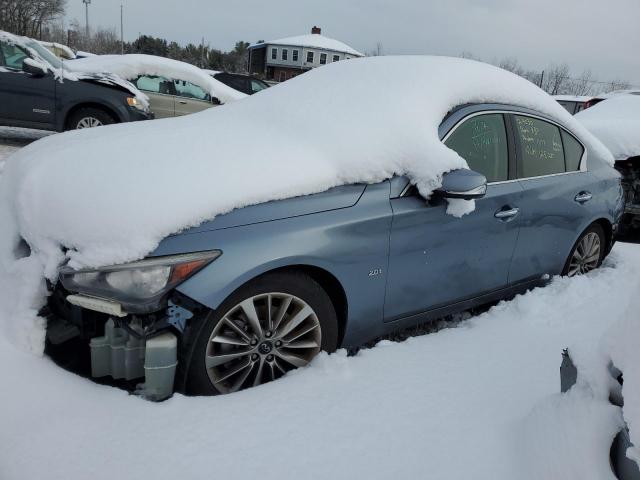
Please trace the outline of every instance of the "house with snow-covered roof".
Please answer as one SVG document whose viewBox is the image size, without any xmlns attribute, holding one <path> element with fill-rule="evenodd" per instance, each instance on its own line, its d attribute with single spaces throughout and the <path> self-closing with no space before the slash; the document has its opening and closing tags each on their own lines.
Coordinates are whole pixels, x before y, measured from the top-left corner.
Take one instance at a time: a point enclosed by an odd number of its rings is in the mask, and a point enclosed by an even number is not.
<svg viewBox="0 0 640 480">
<path fill-rule="evenodd" d="M 267 80 L 282 81 L 289 79 L 311 69 L 333 62 L 364 56 L 363 54 L 342 42 L 322 35 L 320 27 L 314 26 L 310 34 L 284 38 L 255 44 L 249 47 L 249 73 L 262 76 Z"/>
</svg>

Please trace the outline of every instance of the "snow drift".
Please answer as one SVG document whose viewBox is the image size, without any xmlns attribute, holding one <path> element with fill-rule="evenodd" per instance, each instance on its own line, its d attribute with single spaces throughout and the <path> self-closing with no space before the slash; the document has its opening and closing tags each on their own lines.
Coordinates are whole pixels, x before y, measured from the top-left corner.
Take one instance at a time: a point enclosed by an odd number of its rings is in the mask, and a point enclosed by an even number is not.
<svg viewBox="0 0 640 480">
<path fill-rule="evenodd" d="M 612 97 L 576 114 L 575 118 L 579 121 L 609 149 L 616 160 L 625 160 L 631 157 L 640 156 L 640 95 L 617 95 Z"/>
<path fill-rule="evenodd" d="M 151 55 L 139 54 L 128 54 L 126 55 L 100 55 L 77 59 L 65 64 L 67 68 L 75 72 L 83 72 L 88 73 L 103 72 L 114 73 L 127 80 L 134 81 L 142 75 L 161 76 L 175 80 L 184 80 L 192 83 L 202 88 L 212 96 L 218 98 L 223 104 L 247 97 L 246 95 L 216 80 L 199 68 L 190 64 L 175 60 Z"/>
</svg>

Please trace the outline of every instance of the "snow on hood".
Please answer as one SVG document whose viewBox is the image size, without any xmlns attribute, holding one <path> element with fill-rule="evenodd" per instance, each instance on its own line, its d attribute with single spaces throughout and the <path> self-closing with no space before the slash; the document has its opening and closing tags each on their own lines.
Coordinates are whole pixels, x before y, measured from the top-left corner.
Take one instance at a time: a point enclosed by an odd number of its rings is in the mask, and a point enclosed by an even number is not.
<svg viewBox="0 0 640 480">
<path fill-rule="evenodd" d="M 614 96 L 576 114 L 575 118 L 579 121 L 609 149 L 616 160 L 625 160 L 631 157 L 640 156 L 640 96 L 629 94 Z"/>
<path fill-rule="evenodd" d="M 47 274 L 52 277 L 63 258 L 61 247 L 67 247 L 71 266 L 98 266 L 140 259 L 152 251 L 164 237 L 237 208 L 278 199 L 320 192 L 339 185 L 361 182 L 378 182 L 396 175 L 407 175 L 425 198 L 441 185 L 442 174 L 453 169 L 468 167 L 465 161 L 441 142 L 437 131 L 442 120 L 455 105 L 478 102 L 510 103 L 538 110 L 568 125 L 576 134 L 607 158 L 607 150 L 575 121 L 555 100 L 531 83 L 515 75 L 486 64 L 457 58 L 404 56 L 357 59 L 333 63 L 239 102 L 176 119 L 119 125 L 76 131 L 45 138 L 22 149 L 8 160 L 0 187 L 0 195 L 7 198 L 0 207 L 10 208 L 3 225 L 15 225 L 14 239 L 23 236 L 47 266 Z"/>
<path fill-rule="evenodd" d="M 157 75 L 176 80 L 185 80 L 201 87 L 212 96 L 217 98 L 223 103 L 228 103 L 248 96 L 216 80 L 199 68 L 187 63 L 179 61 L 151 55 L 139 54 L 130 54 L 126 55 L 100 55 L 77 59 L 66 64 L 67 68 L 76 72 L 108 72 L 116 74 L 130 81 L 134 81 L 142 75 Z"/>
</svg>

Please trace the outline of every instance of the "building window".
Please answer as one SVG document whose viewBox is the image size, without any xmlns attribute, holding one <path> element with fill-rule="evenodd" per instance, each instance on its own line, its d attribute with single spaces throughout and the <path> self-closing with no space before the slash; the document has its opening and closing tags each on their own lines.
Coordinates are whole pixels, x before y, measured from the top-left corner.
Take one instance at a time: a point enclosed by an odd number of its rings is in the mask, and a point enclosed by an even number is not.
<svg viewBox="0 0 640 480">
<path fill-rule="evenodd" d="M 277 60 L 277 55 L 278 49 L 276 48 L 272 48 L 271 52 L 271 56 L 272 60 Z"/>
<path fill-rule="evenodd" d="M 339 55 L 333 55 L 333 57 L 332 61 L 335 62 L 339 61 L 340 59 Z"/>
<path fill-rule="evenodd" d="M 288 49 L 283 49 L 282 52 L 282 59 L 283 61 L 287 61 L 288 59 Z"/>
<path fill-rule="evenodd" d="M 327 54 L 325 53 L 321 53 L 320 56 L 320 64 L 323 65 L 327 63 Z"/>
<path fill-rule="evenodd" d="M 293 50 L 292 53 L 292 60 L 293 62 L 297 62 L 298 60 L 298 50 Z"/>
<path fill-rule="evenodd" d="M 314 52 L 310 51 L 308 52 L 307 53 L 307 57 L 306 59 L 307 63 L 313 63 L 314 61 Z"/>
</svg>

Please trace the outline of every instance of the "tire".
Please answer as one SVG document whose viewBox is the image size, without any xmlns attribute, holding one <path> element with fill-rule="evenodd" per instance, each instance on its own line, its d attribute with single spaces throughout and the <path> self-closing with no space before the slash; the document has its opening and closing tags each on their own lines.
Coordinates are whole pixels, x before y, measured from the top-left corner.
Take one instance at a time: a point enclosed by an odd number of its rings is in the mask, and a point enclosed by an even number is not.
<svg viewBox="0 0 640 480">
<path fill-rule="evenodd" d="M 338 342 L 338 323 L 336 313 L 330 298 L 321 286 L 307 274 L 296 272 L 266 274 L 246 284 L 231 295 L 215 310 L 194 319 L 184 337 L 180 352 L 178 376 L 176 385 L 182 385 L 185 393 L 191 395 L 212 395 L 233 392 L 280 378 L 288 371 L 307 364 L 321 351 L 334 352 Z M 253 323 L 247 313 L 255 312 Z M 260 332 L 256 328 L 255 320 L 259 322 Z"/>
<path fill-rule="evenodd" d="M 587 273 L 597 268 L 599 268 L 607 252 L 606 238 L 602 227 L 595 222 L 584 231 L 574 245 L 562 271 L 562 275 L 570 277 Z"/>
<path fill-rule="evenodd" d="M 69 117 L 66 130 L 72 130 L 85 128 L 89 128 L 112 124 L 116 123 L 116 120 L 108 113 L 103 110 L 90 107 L 86 107 L 78 110 Z"/>
</svg>

